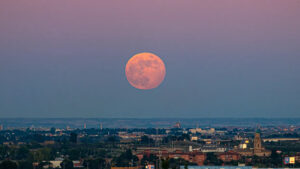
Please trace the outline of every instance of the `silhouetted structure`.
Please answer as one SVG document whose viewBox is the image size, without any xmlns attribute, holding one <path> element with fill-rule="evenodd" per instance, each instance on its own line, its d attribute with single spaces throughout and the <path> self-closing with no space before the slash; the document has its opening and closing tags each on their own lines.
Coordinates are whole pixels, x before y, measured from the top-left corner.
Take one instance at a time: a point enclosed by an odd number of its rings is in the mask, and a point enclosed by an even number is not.
<svg viewBox="0 0 300 169">
<path fill-rule="evenodd" d="M 77 134 L 75 133 L 71 133 L 70 136 L 70 142 L 75 143 L 77 143 Z"/>
</svg>

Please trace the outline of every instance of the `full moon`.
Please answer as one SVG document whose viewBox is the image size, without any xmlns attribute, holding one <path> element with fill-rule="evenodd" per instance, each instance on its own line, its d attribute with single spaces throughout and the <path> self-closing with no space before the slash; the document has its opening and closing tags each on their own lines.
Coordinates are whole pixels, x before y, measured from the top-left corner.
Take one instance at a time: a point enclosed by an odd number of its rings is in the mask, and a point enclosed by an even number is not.
<svg viewBox="0 0 300 169">
<path fill-rule="evenodd" d="M 152 53 L 139 53 L 130 58 L 126 65 L 125 71 L 127 79 L 132 86 L 138 89 L 148 90 L 149 89 L 153 89 L 157 87 L 161 84 L 164 79 L 166 72 L 165 64 L 164 63 L 161 58 L 156 55 Z"/>
</svg>

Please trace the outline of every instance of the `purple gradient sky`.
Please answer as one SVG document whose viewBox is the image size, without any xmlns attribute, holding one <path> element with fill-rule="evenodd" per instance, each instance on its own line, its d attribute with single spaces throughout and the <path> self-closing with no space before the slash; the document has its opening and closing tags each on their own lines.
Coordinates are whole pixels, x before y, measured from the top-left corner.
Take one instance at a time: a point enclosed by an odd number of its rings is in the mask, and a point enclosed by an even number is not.
<svg viewBox="0 0 300 169">
<path fill-rule="evenodd" d="M 300 0 L 293 0 L 166 0 L 162 1 L 120 0 L 105 1 L 93 0 L 0 0 L 0 117 L 196 117 L 300 117 Z M 126 79 L 124 70 L 127 59 L 139 52 L 153 52 L 163 59 L 167 68 L 166 79 L 159 88 L 148 91 L 140 91 L 130 86 Z"/>
</svg>

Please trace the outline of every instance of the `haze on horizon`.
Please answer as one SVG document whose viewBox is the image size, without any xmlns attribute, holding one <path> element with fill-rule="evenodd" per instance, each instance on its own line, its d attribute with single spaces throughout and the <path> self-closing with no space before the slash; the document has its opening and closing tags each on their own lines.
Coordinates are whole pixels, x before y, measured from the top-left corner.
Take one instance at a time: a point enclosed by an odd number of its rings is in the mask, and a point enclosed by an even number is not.
<svg viewBox="0 0 300 169">
<path fill-rule="evenodd" d="M 141 118 L 164 117 L 300 117 L 300 0 L 255 0 L 235 1 L 189 0 L 141 1 L 137 0 L 127 1 L 122 0 L 108 1 L 87 0 L 83 1 L 70 1 L 66 0 L 54 1 L 28 0 L 24 1 L 4 0 L 0 2 L 0 118 L 9 117 L 137 117 Z M 144 91 L 133 88 L 126 79 L 125 66 L 129 58 L 140 52 L 152 52 L 160 56 L 166 64 L 166 76 L 162 84 L 156 89 Z"/>
</svg>

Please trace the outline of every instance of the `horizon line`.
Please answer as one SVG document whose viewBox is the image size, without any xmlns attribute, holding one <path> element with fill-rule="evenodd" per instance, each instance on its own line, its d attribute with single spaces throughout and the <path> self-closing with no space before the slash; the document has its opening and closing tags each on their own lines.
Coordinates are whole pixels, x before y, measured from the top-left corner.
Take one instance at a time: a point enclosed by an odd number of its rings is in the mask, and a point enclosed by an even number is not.
<svg viewBox="0 0 300 169">
<path fill-rule="evenodd" d="M 299 119 L 300 117 L 0 117 L 0 119 L 67 119 L 65 118 L 74 119 Z"/>
</svg>

